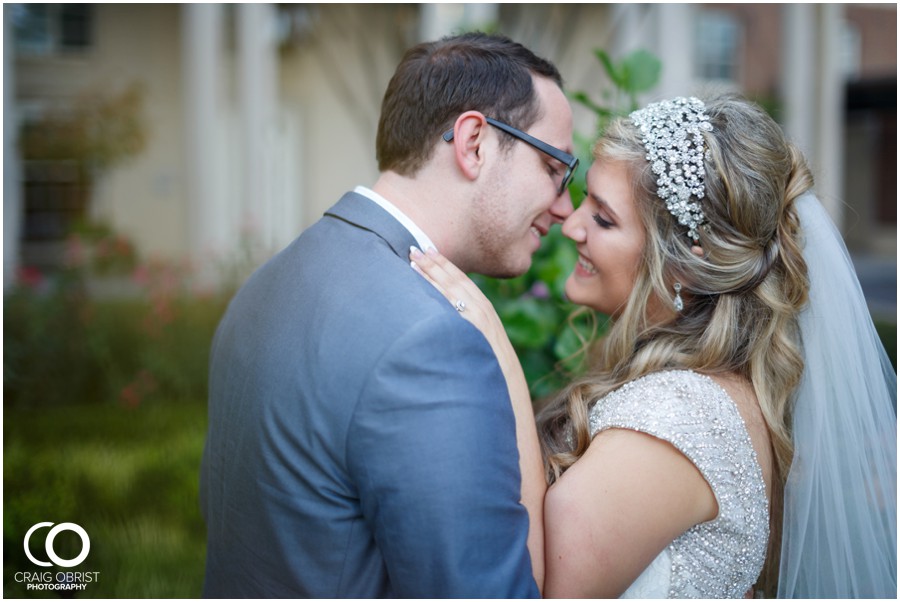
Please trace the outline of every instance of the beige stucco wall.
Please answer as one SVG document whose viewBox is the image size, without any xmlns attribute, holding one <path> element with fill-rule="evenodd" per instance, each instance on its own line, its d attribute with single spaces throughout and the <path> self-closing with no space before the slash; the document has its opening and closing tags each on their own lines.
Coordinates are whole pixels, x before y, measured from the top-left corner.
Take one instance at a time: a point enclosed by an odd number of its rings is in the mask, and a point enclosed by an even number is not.
<svg viewBox="0 0 900 602">
<path fill-rule="evenodd" d="M 141 155 L 113 170 L 102 181 L 95 199 L 95 211 L 111 220 L 119 229 L 131 237 L 145 253 L 178 256 L 186 251 L 186 203 L 183 172 L 185 168 L 182 129 L 183 102 L 182 93 L 180 7 L 171 5 L 111 5 L 96 5 L 97 15 L 96 78 L 101 82 L 137 82 L 144 91 L 144 114 L 147 126 L 147 146 Z"/>
<path fill-rule="evenodd" d="M 313 29 L 298 36 L 282 50 L 280 77 L 282 110 L 296 115 L 299 121 L 301 164 L 296 166 L 301 175 L 302 227 L 310 225 L 344 192 L 359 184 L 371 185 L 378 176 L 374 147 L 381 98 L 415 23 L 416 7 L 388 7 L 376 5 L 317 5 L 310 17 Z"/>
<path fill-rule="evenodd" d="M 17 61 L 17 102 L 24 108 L 39 106 L 50 108 L 58 102 L 96 94 L 115 95 L 134 83 L 144 91 L 144 122 L 146 126 L 146 147 L 141 154 L 103 173 L 95 185 L 91 211 L 94 216 L 110 221 L 115 227 L 133 238 L 144 252 L 176 256 L 184 251 L 184 218 L 185 202 L 182 184 L 180 63 L 179 7 L 172 5 L 132 5 L 94 4 L 94 43 L 85 54 L 66 56 L 22 56 Z"/>
<path fill-rule="evenodd" d="M 134 239 L 144 255 L 184 256 L 191 248 L 192 226 L 186 185 L 190 160 L 185 150 L 184 31 L 185 5 L 160 5 L 96 4 L 93 47 L 83 56 L 21 57 L 16 61 L 17 101 L 24 107 L 98 91 L 116 92 L 131 84 L 140 84 L 144 91 L 144 116 L 147 127 L 147 146 L 140 155 L 110 170 L 97 184 L 91 211 Z M 281 46 L 270 59 L 277 65 L 277 111 L 283 126 L 278 148 L 287 148 L 287 193 L 297 208 L 284 228 L 297 233 L 317 219 L 343 192 L 358 184 L 370 184 L 377 178 L 374 145 L 381 96 L 404 49 L 419 40 L 421 17 L 419 5 L 327 5 L 281 6 L 281 12 L 300 11 L 292 35 L 282 33 Z M 568 91 L 583 90 L 597 100 L 608 84 L 593 51 L 601 47 L 616 55 L 655 31 L 653 5 L 623 6 L 595 4 L 569 5 L 501 4 L 497 10 L 501 31 L 555 62 L 563 73 Z M 236 60 L 238 10 L 223 7 L 223 50 L 219 59 L 223 85 L 221 131 L 221 176 L 230 195 L 242 196 L 241 203 L 253 205 L 241 192 L 240 81 Z M 596 119 L 590 111 L 574 104 L 575 132 L 592 139 Z M 746 76 L 762 90 L 772 89 L 772 82 L 748 72 Z M 881 38 L 896 40 L 896 24 Z M 850 19 L 862 18 L 850 11 Z"/>
</svg>

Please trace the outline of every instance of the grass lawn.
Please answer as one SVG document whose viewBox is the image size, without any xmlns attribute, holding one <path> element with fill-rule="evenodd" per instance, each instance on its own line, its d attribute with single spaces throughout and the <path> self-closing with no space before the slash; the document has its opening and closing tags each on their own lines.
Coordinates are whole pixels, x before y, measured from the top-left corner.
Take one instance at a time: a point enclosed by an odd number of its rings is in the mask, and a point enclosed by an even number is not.
<svg viewBox="0 0 900 602">
<path fill-rule="evenodd" d="M 206 428 L 206 403 L 194 402 L 147 403 L 135 409 L 117 405 L 77 405 L 29 410 L 4 409 L 4 597 L 66 597 L 74 592 L 28 591 L 16 579 L 16 572 L 96 571 L 98 579 L 74 596 L 109 598 L 193 598 L 201 595 L 205 558 L 205 528 L 197 506 L 198 474 Z M 37 522 L 77 523 L 90 535 L 90 555 L 75 568 L 37 567 L 24 554 L 23 543 L 27 530 Z M 73 532 L 62 531 L 53 545 L 57 556 L 70 559 L 78 555 L 82 542 Z M 47 559 L 44 543 L 48 532 L 45 528 L 34 535 L 30 548 L 35 559 Z"/>
</svg>

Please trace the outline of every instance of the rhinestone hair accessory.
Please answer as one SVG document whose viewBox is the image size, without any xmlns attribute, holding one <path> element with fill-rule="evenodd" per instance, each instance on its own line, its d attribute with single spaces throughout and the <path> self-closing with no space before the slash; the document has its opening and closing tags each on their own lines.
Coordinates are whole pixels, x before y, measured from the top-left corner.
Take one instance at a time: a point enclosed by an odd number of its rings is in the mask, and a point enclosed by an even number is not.
<svg viewBox="0 0 900 602">
<path fill-rule="evenodd" d="M 668 210 L 682 225 L 688 228 L 688 234 L 694 241 L 698 241 L 698 230 L 707 220 L 698 201 L 705 197 L 705 180 L 704 159 L 709 156 L 701 132 L 713 130 L 703 102 L 695 97 L 685 98 L 680 97 L 651 104 L 630 114 L 631 121 L 639 128 L 652 170 L 657 176 L 657 194 L 666 204 Z"/>
</svg>

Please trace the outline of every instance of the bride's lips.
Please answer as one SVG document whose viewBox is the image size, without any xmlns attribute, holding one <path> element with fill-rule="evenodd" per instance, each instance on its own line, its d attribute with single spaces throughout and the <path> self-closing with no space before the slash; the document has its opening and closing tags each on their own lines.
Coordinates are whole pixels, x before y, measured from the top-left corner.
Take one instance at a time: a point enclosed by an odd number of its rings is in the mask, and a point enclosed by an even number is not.
<svg viewBox="0 0 900 602">
<path fill-rule="evenodd" d="M 583 256 L 579 254 L 574 271 L 577 276 L 584 277 L 590 277 L 596 275 L 597 271 L 593 264 Z"/>
</svg>

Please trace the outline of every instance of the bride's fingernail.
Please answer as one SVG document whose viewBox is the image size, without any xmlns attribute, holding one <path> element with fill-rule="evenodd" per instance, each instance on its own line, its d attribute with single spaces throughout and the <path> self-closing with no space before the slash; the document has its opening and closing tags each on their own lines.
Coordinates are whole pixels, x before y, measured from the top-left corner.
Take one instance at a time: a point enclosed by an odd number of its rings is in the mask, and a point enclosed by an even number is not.
<svg viewBox="0 0 900 602">
<path fill-rule="evenodd" d="M 410 257 L 413 258 L 421 258 L 422 256 L 422 252 L 416 247 L 411 245 L 410 250 Z"/>
<path fill-rule="evenodd" d="M 426 254 L 430 256 L 434 256 L 437 255 L 437 250 L 433 247 L 428 247 L 426 250 Z"/>
</svg>

